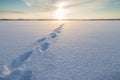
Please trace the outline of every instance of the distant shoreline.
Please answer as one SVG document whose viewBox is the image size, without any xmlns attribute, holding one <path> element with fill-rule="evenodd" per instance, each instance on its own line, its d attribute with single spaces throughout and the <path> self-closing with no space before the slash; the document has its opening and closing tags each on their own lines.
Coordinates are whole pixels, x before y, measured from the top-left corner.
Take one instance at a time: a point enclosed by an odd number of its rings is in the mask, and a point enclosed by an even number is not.
<svg viewBox="0 0 120 80">
<path fill-rule="evenodd" d="M 0 19 L 0 21 L 61 21 L 58 19 Z M 120 21 L 120 19 L 62 19 L 62 21 Z"/>
</svg>

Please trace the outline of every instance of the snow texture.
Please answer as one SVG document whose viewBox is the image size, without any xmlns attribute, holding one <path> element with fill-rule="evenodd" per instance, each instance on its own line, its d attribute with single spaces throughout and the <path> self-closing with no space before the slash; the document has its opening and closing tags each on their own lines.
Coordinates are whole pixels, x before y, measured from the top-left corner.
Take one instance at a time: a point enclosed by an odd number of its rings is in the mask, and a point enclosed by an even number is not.
<svg viewBox="0 0 120 80">
<path fill-rule="evenodd" d="M 120 80 L 120 26 L 120 21 L 72 21 L 64 21 L 65 25 L 58 22 L 51 21 L 47 22 L 47 21 L 43 22 L 39 21 L 38 22 L 30 21 L 31 22 L 19 21 L 8 22 L 2 21 L 4 22 L 0 22 L 0 76 L 0 80 Z M 41 37 L 40 40 L 36 38 Z M 45 34 L 50 33 L 47 35 Z M 56 26 L 59 25 L 58 27 Z"/>
<path fill-rule="evenodd" d="M 6 66 L 3 66 L 3 69 L 0 74 L 0 80 L 35 80 L 33 79 L 32 78 L 32 70 L 29 70 L 28 67 L 25 66 L 28 64 L 29 60 L 29 58 L 33 57 L 35 59 L 37 58 L 33 55 L 37 55 L 39 57 L 39 56 L 43 56 L 42 55 L 38 55 L 39 54 L 45 54 L 47 56 L 45 53 L 50 53 L 46 50 L 48 50 L 50 46 L 51 45 L 53 44 L 55 39 L 60 35 L 62 28 L 62 26 L 65 24 L 61 24 L 60 26 L 53 31 L 47 36 L 38 40 L 33 43 L 33 49 L 31 49 L 32 51 L 25 52 L 25 53 L 20 55 L 11 62 L 10 65 Z M 54 70 L 54 66 L 52 64 L 48 64 L 44 66 L 47 68 L 40 73 L 52 72 L 51 71 L 53 68 Z M 46 57 L 49 58 L 49 57 L 50 56 Z M 44 59 L 44 56 L 43 57 Z"/>
</svg>

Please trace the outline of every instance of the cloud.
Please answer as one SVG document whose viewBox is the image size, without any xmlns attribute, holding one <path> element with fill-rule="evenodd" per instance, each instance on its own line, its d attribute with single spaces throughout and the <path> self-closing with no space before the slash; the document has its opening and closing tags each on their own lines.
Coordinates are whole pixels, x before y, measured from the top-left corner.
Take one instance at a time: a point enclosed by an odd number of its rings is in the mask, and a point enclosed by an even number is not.
<svg viewBox="0 0 120 80">
<path fill-rule="evenodd" d="M 60 3 L 64 2 L 69 3 L 64 6 L 66 8 L 76 7 L 84 5 L 90 4 L 94 5 L 92 3 L 99 1 L 97 0 L 91 0 L 93 1 L 89 0 L 24 0 L 27 5 L 34 8 L 35 9 L 36 9 L 40 11 L 52 11 L 58 8 L 57 4 L 58 5 Z"/>
<path fill-rule="evenodd" d="M 24 12 L 18 11 L 10 11 L 4 10 L 0 10 L 0 13 L 11 13 L 20 14 L 24 14 Z"/>
<path fill-rule="evenodd" d="M 57 7 L 56 8 L 55 3 L 58 1 L 56 0 L 24 0 L 25 2 L 28 6 L 33 8 L 39 11 L 52 11 L 56 9 Z"/>
<path fill-rule="evenodd" d="M 32 3 L 34 0 L 24 0 L 25 3 L 30 7 Z"/>
<path fill-rule="evenodd" d="M 28 6 L 33 8 L 34 9 L 35 9 L 40 12 L 49 11 L 47 12 L 52 11 L 53 11 L 57 9 L 59 4 L 60 3 L 65 2 L 69 4 L 64 5 L 64 8 L 73 8 L 73 7 L 79 10 L 80 8 L 84 8 L 87 9 L 87 8 L 92 10 L 96 10 L 99 9 L 97 10 L 107 8 L 114 5 L 114 6 L 119 5 L 120 5 L 120 0 L 24 0 L 25 2 Z"/>
</svg>

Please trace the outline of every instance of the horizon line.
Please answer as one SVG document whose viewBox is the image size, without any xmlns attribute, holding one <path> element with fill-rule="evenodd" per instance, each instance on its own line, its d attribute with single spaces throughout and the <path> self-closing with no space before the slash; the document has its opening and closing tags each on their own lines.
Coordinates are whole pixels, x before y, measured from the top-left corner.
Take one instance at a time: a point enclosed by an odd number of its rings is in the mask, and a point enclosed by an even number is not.
<svg viewBox="0 0 120 80">
<path fill-rule="evenodd" d="M 105 21 L 116 20 L 120 20 L 120 18 L 108 18 L 104 19 L 0 19 L 0 21 L 61 21 L 59 20 L 66 21 Z"/>
</svg>

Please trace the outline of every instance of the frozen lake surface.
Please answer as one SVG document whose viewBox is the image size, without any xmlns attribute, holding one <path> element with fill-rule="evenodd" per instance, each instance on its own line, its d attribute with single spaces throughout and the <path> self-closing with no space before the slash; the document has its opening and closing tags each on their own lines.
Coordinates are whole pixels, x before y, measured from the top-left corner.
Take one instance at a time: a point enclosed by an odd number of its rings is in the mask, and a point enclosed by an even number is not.
<svg viewBox="0 0 120 80">
<path fill-rule="evenodd" d="M 53 21 L 2 21 L 0 23 L 0 80 L 120 80 L 120 21 L 67 21 L 65 22 Z"/>
</svg>

